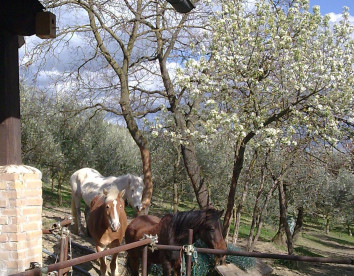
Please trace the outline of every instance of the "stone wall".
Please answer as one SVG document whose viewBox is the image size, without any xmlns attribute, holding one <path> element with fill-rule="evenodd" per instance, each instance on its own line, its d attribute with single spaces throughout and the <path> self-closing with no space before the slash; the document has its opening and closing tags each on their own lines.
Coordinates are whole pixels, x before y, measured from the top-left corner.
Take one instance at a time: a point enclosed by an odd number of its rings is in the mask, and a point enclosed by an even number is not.
<svg viewBox="0 0 354 276">
<path fill-rule="evenodd" d="M 29 267 L 30 262 L 37 262 L 41 264 L 42 258 L 42 221 L 41 217 L 42 211 L 42 175 L 39 170 L 28 166 L 20 166 L 11 165 L 7 166 L 0 166 L 0 275 L 7 275 L 12 273 L 21 272 Z"/>
</svg>

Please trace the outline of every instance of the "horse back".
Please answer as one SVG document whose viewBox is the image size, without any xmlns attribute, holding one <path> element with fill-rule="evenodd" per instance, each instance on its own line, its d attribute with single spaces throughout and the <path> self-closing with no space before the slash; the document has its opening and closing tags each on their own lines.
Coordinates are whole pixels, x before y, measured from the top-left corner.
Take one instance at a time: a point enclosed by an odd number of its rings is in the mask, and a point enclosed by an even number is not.
<svg viewBox="0 0 354 276">
<path fill-rule="evenodd" d="M 160 220 L 158 217 L 149 215 L 143 215 L 135 218 L 128 226 L 125 233 L 125 242 L 130 243 L 138 241 L 143 238 L 144 234 L 151 235 L 159 235 L 160 229 L 160 223 L 159 225 Z M 142 251 L 141 247 L 128 250 L 128 264 L 130 260 L 136 260 L 142 257 Z M 150 263 L 160 263 L 159 256 L 159 251 L 152 252 L 154 253 L 149 252 L 148 261 Z"/>
<path fill-rule="evenodd" d="M 160 220 L 158 217 L 149 215 L 143 215 L 137 217 L 131 221 L 126 230 L 125 237 L 126 243 L 129 243 L 137 241 L 141 239 L 141 237 L 142 239 L 144 234 L 153 235 L 159 234 L 159 227 L 158 227 Z"/>
</svg>

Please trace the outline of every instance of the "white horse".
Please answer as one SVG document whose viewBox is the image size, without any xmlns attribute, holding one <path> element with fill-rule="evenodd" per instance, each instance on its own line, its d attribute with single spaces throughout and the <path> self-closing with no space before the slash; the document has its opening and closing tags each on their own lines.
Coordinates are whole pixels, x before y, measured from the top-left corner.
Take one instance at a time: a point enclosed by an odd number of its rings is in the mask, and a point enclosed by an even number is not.
<svg viewBox="0 0 354 276">
<path fill-rule="evenodd" d="M 103 195 L 103 189 L 109 189 L 110 186 L 116 186 L 120 191 L 125 190 L 124 200 L 127 200 L 130 205 L 138 211 L 141 211 L 142 207 L 142 195 L 144 187 L 143 178 L 129 174 L 117 177 L 113 176 L 103 177 L 97 170 L 90 168 L 83 168 L 73 173 L 70 179 L 72 194 L 71 201 L 72 213 L 74 221 L 74 230 L 82 236 L 81 216 L 80 205 L 81 197 L 84 201 L 86 206 L 85 209 L 85 216 L 86 224 L 87 226 L 88 215 L 91 205 L 92 200 L 98 195 Z"/>
</svg>

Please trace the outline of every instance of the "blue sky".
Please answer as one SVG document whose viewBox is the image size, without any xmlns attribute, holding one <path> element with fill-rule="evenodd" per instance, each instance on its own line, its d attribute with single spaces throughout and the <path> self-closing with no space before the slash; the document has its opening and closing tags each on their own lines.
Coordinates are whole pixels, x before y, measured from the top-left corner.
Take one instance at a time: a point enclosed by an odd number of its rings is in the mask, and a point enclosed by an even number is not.
<svg viewBox="0 0 354 276">
<path fill-rule="evenodd" d="M 310 0 L 310 11 L 314 5 L 319 5 L 321 8 L 321 14 L 326 14 L 332 12 L 337 14 L 342 13 L 344 5 L 350 8 L 350 11 L 349 11 L 351 15 L 354 15 L 354 0 Z"/>
</svg>

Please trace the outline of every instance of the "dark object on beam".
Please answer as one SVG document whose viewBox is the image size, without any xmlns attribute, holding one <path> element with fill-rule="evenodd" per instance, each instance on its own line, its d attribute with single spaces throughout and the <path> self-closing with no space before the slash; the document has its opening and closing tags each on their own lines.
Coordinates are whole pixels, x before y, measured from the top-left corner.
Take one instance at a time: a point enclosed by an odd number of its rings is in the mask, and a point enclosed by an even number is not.
<svg viewBox="0 0 354 276">
<path fill-rule="evenodd" d="M 2 1 L 0 11 L 0 25 L 2 29 L 5 29 L 14 34 L 25 36 L 35 35 L 35 29 L 36 13 L 44 11 L 44 7 L 39 1 L 19 0 L 12 0 L 10 1 Z"/>
<path fill-rule="evenodd" d="M 167 0 L 167 2 L 169 2 L 177 12 L 182 13 L 187 13 L 191 11 L 191 10 L 195 8 L 194 4 L 189 0 Z"/>
</svg>

